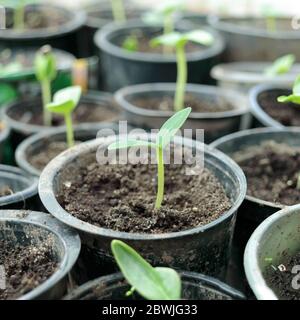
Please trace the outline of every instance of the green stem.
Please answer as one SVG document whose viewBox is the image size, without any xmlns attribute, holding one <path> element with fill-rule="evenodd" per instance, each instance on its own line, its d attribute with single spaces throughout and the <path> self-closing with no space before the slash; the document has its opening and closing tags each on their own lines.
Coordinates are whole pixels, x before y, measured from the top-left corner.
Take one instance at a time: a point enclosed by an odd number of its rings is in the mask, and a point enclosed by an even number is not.
<svg viewBox="0 0 300 320">
<path fill-rule="evenodd" d="M 72 121 L 72 117 L 71 113 L 68 113 L 66 114 L 65 115 L 66 130 L 67 134 L 67 143 L 69 148 L 73 147 L 75 143 L 74 142 L 74 135 Z"/>
<path fill-rule="evenodd" d="M 157 174 L 158 180 L 157 196 L 156 198 L 155 209 L 160 209 L 163 200 L 164 194 L 164 167 L 163 150 L 161 147 L 157 147 L 156 151 L 158 170 L 158 176 Z"/>
<path fill-rule="evenodd" d="M 49 80 L 45 80 L 41 82 L 42 91 L 43 109 L 43 115 L 44 125 L 47 126 L 51 126 L 52 116 L 51 118 L 51 113 L 46 109 L 46 105 L 50 103 L 51 101 L 51 84 Z"/>
<path fill-rule="evenodd" d="M 276 21 L 275 17 L 271 16 L 266 18 L 267 28 L 268 32 L 276 32 Z"/>
<path fill-rule="evenodd" d="M 177 76 L 176 89 L 174 106 L 176 112 L 182 110 L 184 106 L 185 91 L 186 87 L 187 79 L 187 64 L 185 50 L 185 44 L 181 44 L 176 48 L 177 60 Z"/>
<path fill-rule="evenodd" d="M 164 32 L 163 30 L 164 35 L 166 35 L 172 33 L 174 31 L 174 27 L 172 15 L 166 15 L 164 19 Z M 163 52 L 164 54 L 168 54 L 172 53 L 172 47 L 164 45 L 163 48 Z"/>
<path fill-rule="evenodd" d="M 24 29 L 25 25 L 25 6 L 22 2 L 15 8 L 14 13 L 14 29 Z"/>
<path fill-rule="evenodd" d="M 126 17 L 125 12 L 123 0 L 111 0 L 112 11 L 113 15 L 114 21 L 121 22 L 122 22 L 126 21 Z"/>
</svg>

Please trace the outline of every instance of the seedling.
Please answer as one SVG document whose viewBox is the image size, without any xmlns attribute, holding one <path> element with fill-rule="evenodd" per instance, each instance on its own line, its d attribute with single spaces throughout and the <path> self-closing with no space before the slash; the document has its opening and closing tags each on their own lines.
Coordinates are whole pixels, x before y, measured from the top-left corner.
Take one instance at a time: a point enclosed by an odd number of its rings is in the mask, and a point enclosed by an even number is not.
<svg viewBox="0 0 300 320">
<path fill-rule="evenodd" d="M 163 152 L 164 150 L 176 133 L 184 123 L 188 117 L 191 111 L 191 108 L 186 108 L 176 113 L 163 124 L 157 135 L 155 143 L 141 140 L 130 139 L 124 140 L 120 140 L 113 143 L 108 146 L 108 150 L 123 149 L 133 147 L 145 146 L 153 148 L 156 150 L 156 155 L 158 170 L 158 175 L 157 173 L 158 180 L 157 193 L 155 205 L 155 209 L 160 209 L 161 207 L 164 196 L 164 163 Z"/>
<path fill-rule="evenodd" d="M 272 76 L 281 75 L 289 72 L 291 68 L 295 62 L 296 58 L 295 55 L 291 54 L 289 54 L 281 57 L 274 61 L 274 62 L 270 67 L 265 70 L 265 74 L 268 76 Z"/>
<path fill-rule="evenodd" d="M 72 86 L 74 87 L 69 87 L 61 90 L 55 93 L 53 98 L 53 102 L 46 105 L 49 112 L 60 114 L 64 116 L 65 120 L 67 136 L 67 143 L 69 148 L 74 145 L 74 135 L 72 121 L 72 113 L 78 104 L 81 96 L 82 90 L 80 86 Z"/>
<path fill-rule="evenodd" d="M 126 17 L 123 0 L 109 0 L 111 1 L 111 5 L 114 21 L 118 22 L 122 22 L 126 21 Z"/>
<path fill-rule="evenodd" d="M 122 47 L 128 51 L 132 52 L 136 52 L 138 50 L 139 46 L 138 39 L 136 35 L 133 34 L 125 38 L 125 40 L 123 42 Z"/>
<path fill-rule="evenodd" d="M 285 103 L 291 102 L 295 104 L 300 106 L 300 74 L 296 79 L 293 86 L 292 93 L 291 95 L 287 96 L 281 96 L 277 98 L 278 102 Z M 296 188 L 299 190 L 300 190 L 300 172 L 298 175 Z"/>
<path fill-rule="evenodd" d="M 171 268 L 159 267 L 154 268 L 145 260 L 132 248 L 120 240 L 113 240 L 111 244 L 111 248 L 115 259 L 124 277 L 132 287 L 132 290 L 128 291 L 127 296 L 136 291 L 144 298 L 150 300 L 177 300 L 181 298 L 181 280 L 179 274 Z"/>
<path fill-rule="evenodd" d="M 212 44 L 214 40 L 213 36 L 209 32 L 202 30 L 196 30 L 187 33 L 183 33 L 175 32 L 155 38 L 151 41 L 151 45 L 155 46 L 162 45 L 170 46 L 176 48 L 177 64 L 177 78 L 175 98 L 174 105 L 175 111 L 181 110 L 184 105 L 185 92 L 187 81 L 188 76 L 187 71 L 187 62 L 185 49 L 188 42 L 191 41 L 195 43 L 203 45 L 208 46 Z"/>
<path fill-rule="evenodd" d="M 47 110 L 45 106 L 51 102 L 51 81 L 54 80 L 57 74 L 56 65 L 56 61 L 55 56 L 52 52 L 52 48 L 47 45 L 41 48 L 36 55 L 35 62 L 35 69 L 36 77 L 41 85 L 43 105 L 44 113 L 43 111 L 44 126 L 51 126 L 51 114 Z"/>
<path fill-rule="evenodd" d="M 276 17 L 277 19 L 277 13 L 271 5 L 267 4 L 262 7 L 262 12 L 266 19 L 266 23 L 267 31 L 271 33 L 272 33 L 276 32 L 277 28 Z"/>
</svg>

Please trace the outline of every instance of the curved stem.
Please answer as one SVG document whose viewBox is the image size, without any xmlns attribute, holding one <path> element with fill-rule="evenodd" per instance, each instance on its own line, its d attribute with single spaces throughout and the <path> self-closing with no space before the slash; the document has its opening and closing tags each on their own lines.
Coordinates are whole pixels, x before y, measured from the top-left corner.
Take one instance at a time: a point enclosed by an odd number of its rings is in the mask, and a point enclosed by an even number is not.
<svg viewBox="0 0 300 320">
<path fill-rule="evenodd" d="M 42 91 L 43 109 L 43 115 L 44 125 L 47 126 L 51 126 L 51 113 L 46 109 L 46 105 L 50 103 L 51 101 L 51 84 L 49 80 L 44 80 L 41 84 Z"/>
<path fill-rule="evenodd" d="M 157 174 L 158 181 L 157 196 L 156 198 L 155 209 L 160 209 L 163 200 L 164 194 L 164 167 L 163 150 L 161 147 L 157 147 L 156 152 L 157 161 L 158 171 L 158 176 Z"/>
<path fill-rule="evenodd" d="M 74 135 L 72 121 L 72 117 L 71 113 L 68 113 L 66 114 L 65 115 L 66 130 L 67 136 L 67 143 L 69 148 L 73 147 L 75 143 L 74 142 Z"/>
<path fill-rule="evenodd" d="M 111 2 L 112 10 L 114 21 L 121 22 L 122 22 L 126 21 L 126 17 L 125 12 L 123 0 L 110 0 Z"/>
<path fill-rule="evenodd" d="M 187 64 L 185 52 L 185 44 L 181 44 L 176 48 L 177 54 L 177 76 L 176 89 L 174 106 L 176 112 L 182 110 L 184 106 L 185 91 L 187 80 Z"/>
</svg>

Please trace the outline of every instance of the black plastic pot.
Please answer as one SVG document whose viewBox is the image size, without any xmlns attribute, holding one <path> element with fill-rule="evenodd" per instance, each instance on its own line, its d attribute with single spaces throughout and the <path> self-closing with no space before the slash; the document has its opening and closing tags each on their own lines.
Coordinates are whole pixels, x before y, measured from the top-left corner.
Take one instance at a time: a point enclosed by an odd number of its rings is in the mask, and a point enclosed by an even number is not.
<svg viewBox="0 0 300 320">
<path fill-rule="evenodd" d="M 180 272 L 182 283 L 182 298 L 185 300 L 240 300 L 244 298 L 243 294 L 216 279 L 200 274 L 189 272 Z M 142 299 L 136 295 L 130 298 L 126 298 L 125 294 L 131 288 L 124 279 L 124 277 L 119 273 L 114 274 L 96 279 L 85 284 L 76 289 L 65 297 L 64 300 L 109 300 Z"/>
<path fill-rule="evenodd" d="M 226 156 L 216 150 L 212 151 L 203 144 L 189 139 L 183 139 L 184 146 L 196 149 L 201 153 L 205 152 L 205 166 L 211 170 L 219 179 L 232 203 L 232 207 L 216 220 L 206 225 L 179 232 L 160 234 L 144 234 L 120 232 L 95 226 L 76 218 L 62 208 L 58 201 L 57 196 L 61 184 L 65 177 L 71 178 L 76 175 L 76 166 L 89 165 L 81 162 L 81 157 L 90 152 L 95 152 L 95 162 L 97 147 L 106 148 L 117 137 L 108 137 L 89 142 L 83 143 L 63 153 L 51 161 L 41 174 L 39 185 L 39 195 L 44 205 L 51 214 L 61 221 L 79 231 L 82 242 L 81 258 L 77 275 L 81 277 L 80 282 L 113 272 L 117 269 L 110 252 L 110 244 L 113 239 L 120 239 L 132 246 L 154 265 L 168 265 L 182 270 L 184 268 L 189 271 L 195 271 L 220 278 L 224 278 L 230 253 L 232 234 L 234 228 L 236 212 L 243 200 L 246 192 L 246 181 L 243 173 L 239 167 Z M 182 143 L 182 137 L 175 137 L 174 144 Z M 82 278 L 86 271 L 86 278 Z M 126 137 L 121 135 L 120 139 Z"/>
<path fill-rule="evenodd" d="M 65 127 L 58 128 L 53 128 L 36 134 L 29 137 L 22 142 L 18 147 L 15 154 L 17 165 L 32 175 L 36 176 L 40 176 L 41 172 L 38 168 L 36 168 L 28 161 L 28 157 L 35 154 L 40 151 L 46 146 L 53 142 L 62 142 L 66 141 L 66 134 Z M 114 134 L 118 134 L 118 126 L 115 124 L 104 123 L 100 124 L 94 123 L 96 124 L 85 124 L 74 127 L 74 136 L 76 141 L 85 142 L 94 139 L 99 136 L 98 134 L 100 130 L 105 130 L 102 134 L 109 135 Z"/>
<path fill-rule="evenodd" d="M 9 134 L 10 130 L 9 129 L 5 124 L 0 121 L 1 128 L 0 133 L 0 163 L 3 163 L 4 157 L 4 151 L 7 143 L 8 137 L 9 139 Z"/>
<path fill-rule="evenodd" d="M 7 186 L 15 192 L 11 195 L 0 197 L 0 209 L 37 209 L 41 207 L 39 202 L 37 193 L 38 179 L 30 175 L 24 171 L 18 168 L 4 165 L 0 165 L 0 187 Z"/>
<path fill-rule="evenodd" d="M 1 50 L 9 48 L 23 47 L 40 47 L 46 44 L 50 44 L 52 47 L 68 51 L 76 55 L 79 53 L 79 31 L 82 27 L 85 21 L 86 17 L 84 12 L 80 10 L 72 11 L 63 7 L 46 4 L 34 4 L 26 7 L 26 12 L 35 12 L 39 10 L 44 10 L 48 12 L 51 17 L 51 12 L 58 14 L 64 17 L 65 23 L 57 27 L 40 29 L 36 29 L 21 31 L 19 32 L 13 29 L 0 30 L 0 48 Z M 7 10 L 8 15 L 11 10 Z"/>
<path fill-rule="evenodd" d="M 218 103 L 222 100 L 232 105 L 234 109 L 229 111 L 221 112 L 211 112 L 204 113 L 196 112 L 192 112 L 185 124 L 183 128 L 192 129 L 194 133 L 196 129 L 204 129 L 204 134 L 205 142 L 210 142 L 222 136 L 239 130 L 248 128 L 249 111 L 247 105 L 247 100 L 240 93 L 229 90 L 224 90 L 214 86 L 196 85 L 188 84 L 186 88 L 186 92 L 192 94 L 201 101 L 213 102 Z M 138 98 L 143 99 L 154 97 L 174 97 L 176 85 L 175 83 L 155 83 L 153 84 L 144 84 L 126 87 L 120 90 L 115 93 L 115 99 L 117 103 L 123 111 L 125 119 L 134 126 L 147 129 L 160 128 L 162 125 L 173 113 L 172 111 L 165 111 L 145 109 L 136 106 L 133 101 Z"/>
<path fill-rule="evenodd" d="M 10 210 L 0 210 L 0 239 L 5 239 L 13 244 L 20 243 L 32 244 L 38 246 L 46 239 L 53 238 L 53 257 L 57 262 L 59 267 L 55 273 L 47 280 L 33 290 L 18 298 L 18 300 L 30 300 L 57 299 L 61 298 L 66 292 L 68 279 L 68 275 L 77 259 L 80 251 L 80 240 L 78 234 L 73 230 L 67 227 L 49 215 L 41 212 Z"/>
<path fill-rule="evenodd" d="M 208 20 L 211 26 L 220 32 L 224 36 L 226 43 L 226 48 L 224 58 L 225 62 L 240 61 L 272 61 L 283 55 L 290 53 L 295 54 L 298 61 L 300 58 L 300 50 L 299 46 L 300 36 L 300 30 L 292 30 L 292 17 L 277 17 L 277 30 L 273 32 L 266 31 L 266 18 L 248 17 L 228 17 L 220 18 L 212 15 Z"/>
<path fill-rule="evenodd" d="M 28 124 L 20 121 L 15 120 L 13 117 L 14 112 L 20 109 L 28 109 L 29 112 L 33 113 L 37 112 L 38 113 L 42 113 L 42 104 L 40 98 L 32 98 L 24 100 L 18 101 L 6 106 L 3 110 L 3 117 L 7 124 L 11 128 L 12 145 L 15 150 L 18 144 L 31 135 L 37 133 L 38 133 L 50 128 L 45 126 Z M 109 110 L 114 112 L 115 110 L 116 116 L 111 119 L 106 120 L 109 121 L 116 121 L 119 117 L 119 112 L 118 108 L 114 107 L 111 95 L 107 93 L 103 92 L 90 92 L 82 98 L 81 102 L 99 108 L 99 113 L 108 103 L 110 107 Z M 80 105 L 76 108 L 80 108 Z"/>
<path fill-rule="evenodd" d="M 146 25 L 139 21 L 133 20 L 123 24 L 110 23 L 97 32 L 94 39 L 96 45 L 99 49 L 101 68 L 103 75 L 103 84 L 108 91 L 114 91 L 126 86 L 136 84 L 159 82 L 175 82 L 177 72 L 175 55 L 165 55 L 158 53 L 130 52 L 120 46 L 120 41 L 133 32 L 138 31 L 153 37 L 162 33 L 162 27 L 155 27 Z M 218 33 L 207 27 L 203 28 L 211 33 L 215 39 L 214 44 L 207 48 L 200 48 L 199 51 L 192 52 L 187 54 L 189 83 L 210 83 L 211 79 L 209 73 L 211 68 L 218 63 L 220 54 L 224 51 L 224 44 L 223 40 Z"/>
</svg>

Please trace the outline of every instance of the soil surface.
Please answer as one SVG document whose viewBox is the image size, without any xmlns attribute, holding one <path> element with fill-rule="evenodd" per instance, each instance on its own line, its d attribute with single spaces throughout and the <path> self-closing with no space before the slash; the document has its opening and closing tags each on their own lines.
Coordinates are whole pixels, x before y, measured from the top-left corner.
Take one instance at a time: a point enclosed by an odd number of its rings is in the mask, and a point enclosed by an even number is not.
<svg viewBox="0 0 300 320">
<path fill-rule="evenodd" d="M 42 245 L 37 246 L 29 245 L 14 244 L 12 245 L 5 240 L 0 240 L 0 265 L 4 266 L 6 277 L 6 289 L 4 290 L 0 288 L 0 300 L 8 300 L 15 299 L 27 293 L 45 281 L 54 273 L 57 268 L 57 262 L 54 261 L 51 250 L 51 245 L 46 242 Z"/>
<path fill-rule="evenodd" d="M 101 165 L 95 162 L 95 152 L 83 156 L 76 166 L 76 175 L 73 165 L 63 171 L 60 176 L 60 189 L 57 195 L 58 200 L 65 210 L 79 219 L 94 225 L 114 230 L 135 233 L 150 233 L 155 234 L 180 231 L 203 225 L 215 220 L 227 211 L 231 206 L 231 202 L 226 195 L 222 186 L 215 176 L 207 169 L 202 169 L 195 175 L 186 175 L 187 165 L 165 165 L 165 195 L 162 207 L 158 210 L 154 209 L 156 194 L 156 181 L 157 169 L 155 164 Z"/>
<path fill-rule="evenodd" d="M 0 189 L 0 197 L 8 196 L 13 194 L 15 192 L 8 186 L 1 186 Z"/>
<path fill-rule="evenodd" d="M 288 90 L 281 90 L 277 89 L 275 90 L 270 90 L 261 93 L 258 97 L 258 102 L 262 109 L 270 116 L 285 126 L 300 126 L 300 106 L 293 103 L 281 103 L 277 101 L 277 98 L 282 95 L 288 95 L 292 93 Z"/>
<path fill-rule="evenodd" d="M 247 178 L 247 183 L 248 187 L 247 194 L 256 198 L 280 204 L 289 205 L 293 205 L 300 202 L 300 190 L 296 188 L 299 174 L 300 174 L 300 148 L 294 148 L 284 144 L 277 143 L 273 141 L 266 141 L 257 146 L 252 146 L 232 155 L 234 159 L 242 168 Z"/>
<path fill-rule="evenodd" d="M 203 113 L 210 112 L 223 112 L 233 110 L 234 108 L 233 106 L 222 99 L 210 99 L 212 100 L 204 99 L 200 100 L 199 97 L 195 96 L 192 94 L 186 94 L 184 105 L 186 107 L 191 107 L 194 112 L 199 112 Z M 166 95 L 160 98 L 156 97 L 152 97 L 136 98 L 129 100 L 132 104 L 138 107 L 146 109 L 164 111 L 174 111 L 174 98 Z"/>
<path fill-rule="evenodd" d="M 297 275 L 299 273 L 292 273 L 292 269 L 296 266 L 300 266 L 300 251 L 295 256 L 291 257 L 286 257 L 282 262 L 279 270 L 278 266 L 274 266 L 270 265 L 265 272 L 265 276 L 268 282 L 275 292 L 281 299 L 288 300 L 300 300 L 300 291 L 293 288 L 292 284 L 293 280 Z M 286 271 L 280 271 L 280 269 L 285 270 Z"/>
</svg>

